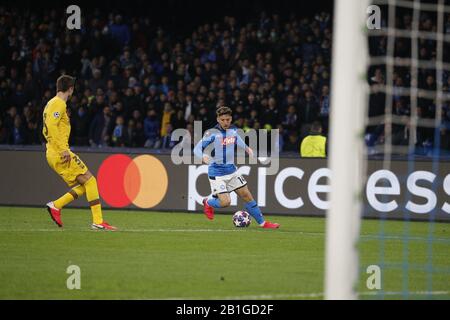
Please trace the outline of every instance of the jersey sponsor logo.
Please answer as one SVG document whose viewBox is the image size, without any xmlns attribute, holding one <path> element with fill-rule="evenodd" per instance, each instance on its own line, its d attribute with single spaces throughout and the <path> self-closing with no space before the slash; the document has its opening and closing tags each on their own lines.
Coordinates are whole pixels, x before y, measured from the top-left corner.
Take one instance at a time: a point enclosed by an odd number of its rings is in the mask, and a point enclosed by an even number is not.
<svg viewBox="0 0 450 320">
<path fill-rule="evenodd" d="M 60 113 L 58 112 L 54 112 L 53 115 L 55 119 L 59 118 L 60 117 Z"/>
<path fill-rule="evenodd" d="M 224 139 L 222 139 L 222 145 L 228 145 L 235 144 L 236 141 L 236 137 L 227 137 Z"/>
</svg>

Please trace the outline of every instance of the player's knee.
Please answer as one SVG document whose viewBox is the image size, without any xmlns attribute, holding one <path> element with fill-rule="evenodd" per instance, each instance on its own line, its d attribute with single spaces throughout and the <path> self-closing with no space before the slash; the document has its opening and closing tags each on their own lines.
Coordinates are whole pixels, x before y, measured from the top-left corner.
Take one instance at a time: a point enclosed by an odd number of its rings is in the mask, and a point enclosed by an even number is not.
<svg viewBox="0 0 450 320">
<path fill-rule="evenodd" d="M 242 201 L 243 199 L 246 203 L 247 202 L 253 201 L 253 198 L 250 192 L 247 192 L 242 195 Z"/>
<path fill-rule="evenodd" d="M 95 178 L 90 171 L 85 172 L 87 173 L 78 176 L 76 180 L 78 180 L 76 181 L 82 185 L 86 184 L 89 180 L 95 180 Z"/>
<path fill-rule="evenodd" d="M 227 198 L 228 199 L 221 199 L 221 207 L 227 207 L 231 205 L 231 199 Z"/>
<path fill-rule="evenodd" d="M 96 176 L 91 175 L 87 177 L 86 181 L 92 183 L 97 183 L 97 181 L 95 177 Z"/>
</svg>

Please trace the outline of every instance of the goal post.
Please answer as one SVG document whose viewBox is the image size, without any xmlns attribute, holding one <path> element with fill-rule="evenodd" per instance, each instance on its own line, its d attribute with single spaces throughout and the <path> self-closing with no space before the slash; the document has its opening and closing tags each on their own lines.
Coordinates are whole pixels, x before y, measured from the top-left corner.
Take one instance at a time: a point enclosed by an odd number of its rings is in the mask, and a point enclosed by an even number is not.
<svg viewBox="0 0 450 320">
<path fill-rule="evenodd" d="M 365 165 L 364 138 L 366 107 L 366 75 L 368 55 L 366 29 L 367 9 L 369 5 L 369 0 L 335 0 L 333 30 L 332 73 L 331 85 L 330 144 L 328 165 L 331 171 L 330 209 L 327 211 L 326 226 L 325 279 L 325 299 L 357 299 L 356 287 L 358 279 L 358 257 L 357 248 L 362 210 L 362 196 Z"/>
</svg>

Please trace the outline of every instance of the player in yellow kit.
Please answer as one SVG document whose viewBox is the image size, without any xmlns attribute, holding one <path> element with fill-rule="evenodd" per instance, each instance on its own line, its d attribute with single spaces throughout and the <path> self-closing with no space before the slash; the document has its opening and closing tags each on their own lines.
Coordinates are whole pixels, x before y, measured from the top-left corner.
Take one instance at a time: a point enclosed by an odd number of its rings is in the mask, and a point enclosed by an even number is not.
<svg viewBox="0 0 450 320">
<path fill-rule="evenodd" d="M 92 228 L 96 229 L 113 231 L 118 229 L 103 221 L 96 179 L 77 155 L 70 150 L 68 142 L 70 134 L 70 120 L 66 111 L 66 102 L 72 95 L 74 90 L 75 78 L 63 74 L 57 81 L 57 95 L 48 102 L 43 112 L 43 134 L 47 141 L 46 148 L 46 157 L 49 165 L 72 189 L 57 200 L 47 203 L 47 209 L 52 219 L 59 227 L 63 226 L 61 218 L 61 211 L 63 207 L 79 197 L 85 194 L 89 203 L 92 213 L 93 219 Z"/>
</svg>

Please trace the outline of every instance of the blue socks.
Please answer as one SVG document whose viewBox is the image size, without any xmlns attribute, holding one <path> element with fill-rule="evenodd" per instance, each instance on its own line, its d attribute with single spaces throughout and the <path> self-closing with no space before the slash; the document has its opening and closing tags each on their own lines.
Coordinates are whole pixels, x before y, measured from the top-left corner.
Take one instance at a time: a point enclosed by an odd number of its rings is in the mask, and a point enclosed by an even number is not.
<svg viewBox="0 0 450 320">
<path fill-rule="evenodd" d="M 262 225 L 265 221 L 260 209 L 255 200 L 248 202 L 245 207 L 247 212 L 254 218 L 259 225 Z M 221 208 L 220 201 L 218 198 L 212 197 L 207 200 L 208 205 L 209 205 L 214 208 Z"/>
<path fill-rule="evenodd" d="M 213 197 L 207 200 L 208 205 L 209 205 L 215 208 L 221 208 L 220 201 L 218 198 Z"/>
<path fill-rule="evenodd" d="M 246 203 L 246 211 L 256 220 L 259 225 L 263 224 L 265 220 L 264 219 L 260 209 L 255 200 Z"/>
</svg>

